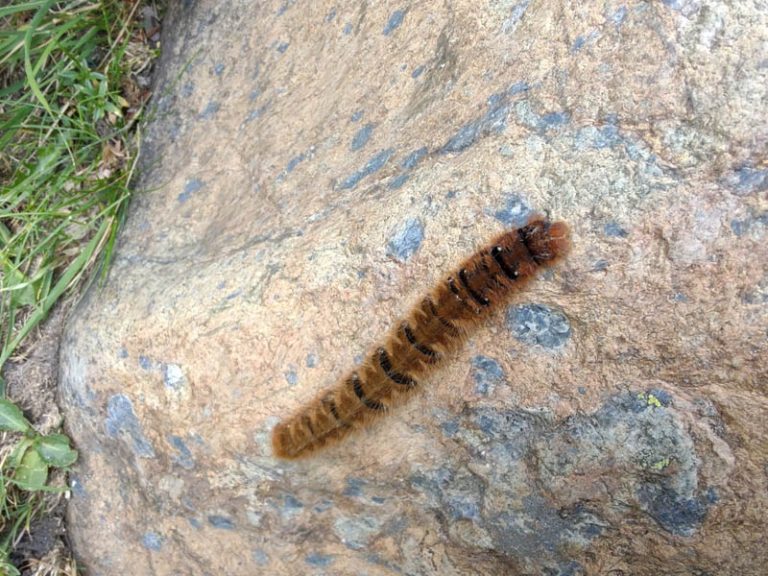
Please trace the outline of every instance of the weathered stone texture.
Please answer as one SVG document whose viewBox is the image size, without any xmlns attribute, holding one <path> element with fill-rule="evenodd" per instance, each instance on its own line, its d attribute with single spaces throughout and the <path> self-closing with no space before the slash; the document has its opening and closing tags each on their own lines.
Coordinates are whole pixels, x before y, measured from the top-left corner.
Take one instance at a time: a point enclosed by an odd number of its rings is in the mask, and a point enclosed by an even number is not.
<svg viewBox="0 0 768 576">
<path fill-rule="evenodd" d="M 155 114 L 146 130 L 140 183 L 109 280 L 89 293 L 69 323 L 61 353 L 61 397 L 81 458 L 72 476 L 70 535 L 90 574 L 558 574 L 761 574 L 766 565 L 765 520 L 768 514 L 768 15 L 761 2 L 587 2 L 315 3 L 190 0 L 176 4 L 167 19 L 162 67 L 154 98 Z M 575 248 L 570 258 L 488 323 L 414 401 L 368 431 L 310 460 L 287 464 L 271 459 L 268 436 L 276 421 L 340 377 L 444 271 L 504 227 L 520 225 L 533 210 L 547 210 L 573 227 Z"/>
</svg>

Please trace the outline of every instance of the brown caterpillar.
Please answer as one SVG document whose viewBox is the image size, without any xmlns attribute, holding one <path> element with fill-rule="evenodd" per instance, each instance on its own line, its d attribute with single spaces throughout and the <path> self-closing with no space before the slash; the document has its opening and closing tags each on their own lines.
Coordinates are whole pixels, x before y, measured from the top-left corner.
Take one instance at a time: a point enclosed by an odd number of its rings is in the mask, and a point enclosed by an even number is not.
<svg viewBox="0 0 768 576">
<path fill-rule="evenodd" d="M 455 272 L 445 278 L 391 330 L 383 344 L 374 348 L 362 365 L 274 428 L 272 437 L 273 451 L 277 457 L 288 459 L 303 457 L 340 440 L 356 429 L 364 427 L 396 405 L 401 404 L 418 388 L 420 379 L 432 372 L 449 354 L 457 349 L 472 330 L 509 300 L 510 296 L 532 278 L 539 268 L 551 266 L 566 254 L 570 245 L 568 226 L 562 222 L 550 222 L 542 216 L 533 216 L 524 227 L 503 233 L 462 263 Z"/>
</svg>

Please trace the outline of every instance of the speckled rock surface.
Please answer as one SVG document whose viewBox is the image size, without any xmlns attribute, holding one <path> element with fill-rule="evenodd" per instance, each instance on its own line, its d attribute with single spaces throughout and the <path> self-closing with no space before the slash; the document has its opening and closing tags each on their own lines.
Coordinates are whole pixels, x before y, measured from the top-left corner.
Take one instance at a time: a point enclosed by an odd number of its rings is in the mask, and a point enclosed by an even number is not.
<svg viewBox="0 0 768 576">
<path fill-rule="evenodd" d="M 69 533 L 90 574 L 368 574 L 545 574 L 554 575 L 761 574 L 768 560 L 764 537 L 768 502 L 768 19 L 760 2 L 596 2 L 312 3 L 190 0 L 176 4 L 167 20 L 162 68 L 154 99 L 157 112 L 146 130 L 140 186 L 107 283 L 91 290 L 68 325 L 61 352 L 61 397 L 81 458 L 72 476 Z M 532 210 L 547 210 L 572 224 L 575 246 L 571 257 L 488 323 L 412 403 L 368 431 L 308 461 L 284 464 L 271 458 L 268 437 L 276 421 L 340 377 L 445 270 L 501 229 L 520 224 Z"/>
</svg>

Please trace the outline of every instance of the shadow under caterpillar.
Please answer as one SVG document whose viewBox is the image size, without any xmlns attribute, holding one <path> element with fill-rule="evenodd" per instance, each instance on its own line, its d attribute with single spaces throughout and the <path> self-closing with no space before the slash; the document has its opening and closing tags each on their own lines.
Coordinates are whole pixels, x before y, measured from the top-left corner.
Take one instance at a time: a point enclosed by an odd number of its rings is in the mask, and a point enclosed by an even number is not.
<svg viewBox="0 0 768 576">
<path fill-rule="evenodd" d="M 503 233 L 462 263 L 456 270 L 438 283 L 390 332 L 382 344 L 372 350 L 362 365 L 350 373 L 335 386 L 326 390 L 275 427 L 272 436 L 273 454 L 279 458 L 294 459 L 306 456 L 345 437 L 353 431 L 386 414 L 389 409 L 406 401 L 418 388 L 420 379 L 430 374 L 452 352 L 459 348 L 468 335 L 532 278 L 540 268 L 553 265 L 568 252 L 570 245 L 568 226 L 563 222 L 551 222 L 541 216 L 533 216 L 524 227 Z"/>
</svg>

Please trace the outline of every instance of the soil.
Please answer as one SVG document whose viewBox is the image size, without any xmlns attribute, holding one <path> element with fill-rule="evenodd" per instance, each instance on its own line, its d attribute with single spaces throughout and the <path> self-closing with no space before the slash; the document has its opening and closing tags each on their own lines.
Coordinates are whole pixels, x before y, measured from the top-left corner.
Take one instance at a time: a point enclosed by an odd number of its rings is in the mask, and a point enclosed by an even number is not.
<svg viewBox="0 0 768 576">
<path fill-rule="evenodd" d="M 37 431 L 43 434 L 59 431 L 63 421 L 57 400 L 58 351 L 61 336 L 67 315 L 75 300 L 71 298 L 56 306 L 48 318 L 27 340 L 17 355 L 7 362 L 3 374 L 7 384 L 7 396 L 23 411 L 24 415 Z M 68 540 L 65 520 L 67 492 L 59 493 L 52 492 L 44 495 L 42 505 L 46 511 L 31 522 L 29 529 L 12 549 L 11 560 L 21 571 L 24 576 L 43 573 L 55 575 L 68 573 L 73 563 Z M 66 474 L 53 471 L 48 483 L 53 486 L 66 486 Z M 16 436 L 5 435 L 0 443 L 0 450 L 5 449 L 7 444 L 16 442 Z"/>
</svg>

